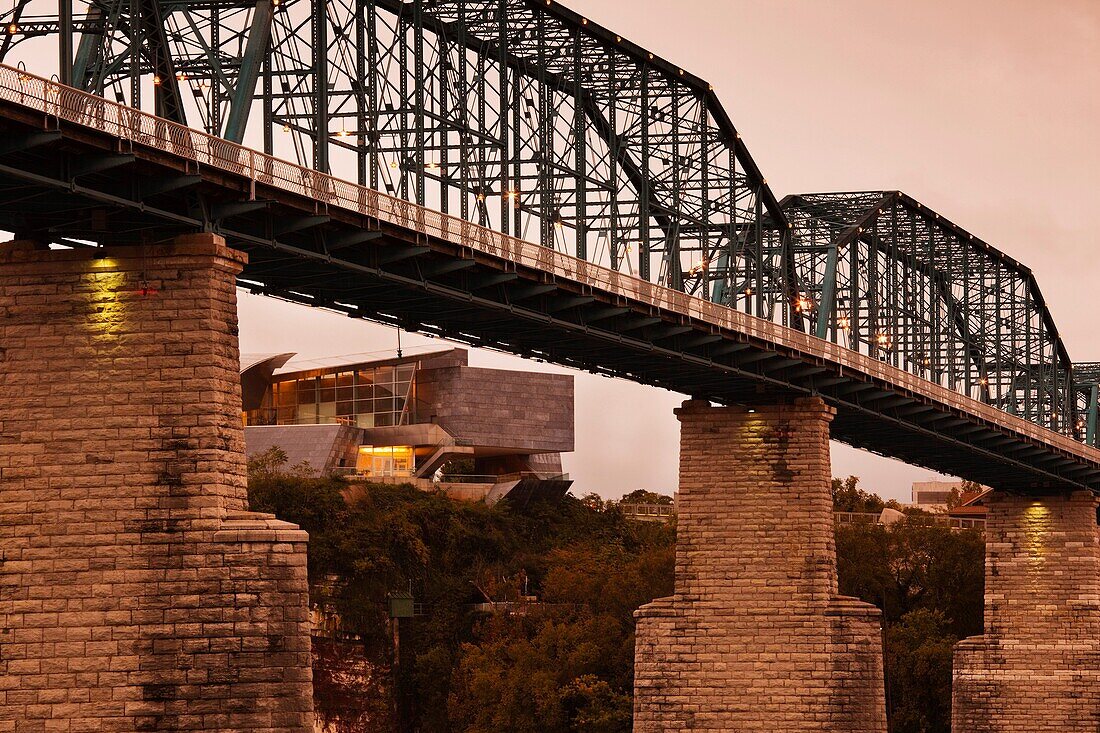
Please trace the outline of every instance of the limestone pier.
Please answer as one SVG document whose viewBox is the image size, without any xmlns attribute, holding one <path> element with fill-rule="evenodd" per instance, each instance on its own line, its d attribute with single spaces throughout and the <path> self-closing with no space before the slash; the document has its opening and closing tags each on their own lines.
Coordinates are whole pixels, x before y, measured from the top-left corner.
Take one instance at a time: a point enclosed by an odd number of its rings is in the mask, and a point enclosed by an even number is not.
<svg viewBox="0 0 1100 733">
<path fill-rule="evenodd" d="M 704 401 L 688 401 L 676 412 L 681 423 L 680 479 L 674 595 L 645 605 L 636 614 L 635 733 L 679 731 L 765 731 L 787 733 L 808 731 L 885 732 L 886 724 L 880 613 L 875 607 L 838 594 L 830 485 L 829 426 L 833 412 L 818 398 L 746 407 L 712 407 Z"/>
<path fill-rule="evenodd" d="M 987 498 L 984 635 L 964 640 L 955 648 L 952 713 L 954 733 L 1034 733 L 1100 730 L 1100 549 L 1097 530 L 1097 498 L 1089 491 L 1045 496 L 1022 496 L 993 491 Z"/>
<path fill-rule="evenodd" d="M 196 235 L 145 247 L 50 251 L 25 241 L 0 246 L 0 706 L 0 731 L 239 731 L 285 733 L 312 730 L 312 706 L 305 533 L 268 515 L 247 512 L 239 379 L 235 278 L 245 259 L 214 235 Z"/>
</svg>

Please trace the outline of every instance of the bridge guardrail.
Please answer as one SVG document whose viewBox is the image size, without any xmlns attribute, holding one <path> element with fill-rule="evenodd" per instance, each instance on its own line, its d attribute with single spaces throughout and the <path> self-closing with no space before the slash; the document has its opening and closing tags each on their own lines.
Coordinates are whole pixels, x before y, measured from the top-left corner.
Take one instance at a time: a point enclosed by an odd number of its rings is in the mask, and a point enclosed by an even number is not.
<svg viewBox="0 0 1100 733">
<path fill-rule="evenodd" d="M 824 357 L 846 368 L 930 398 L 942 404 L 1100 465 L 1100 450 L 874 358 L 783 325 L 754 316 L 568 255 L 275 157 L 89 93 L 74 89 L 12 67 L 0 64 L 0 98 L 54 117 L 106 132 L 129 142 L 156 148 L 249 179 L 253 195 L 257 182 L 336 206 L 494 256 L 745 335 L 765 340 L 814 358 Z"/>
</svg>

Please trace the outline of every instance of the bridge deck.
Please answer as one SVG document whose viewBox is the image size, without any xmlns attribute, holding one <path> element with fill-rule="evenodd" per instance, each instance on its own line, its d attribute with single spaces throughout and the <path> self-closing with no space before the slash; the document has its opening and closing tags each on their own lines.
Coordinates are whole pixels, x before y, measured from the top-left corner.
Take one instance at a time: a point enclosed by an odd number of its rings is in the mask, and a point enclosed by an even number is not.
<svg viewBox="0 0 1100 733">
<path fill-rule="evenodd" d="M 725 403 L 767 399 L 776 394 L 819 394 L 838 409 L 833 437 L 853 445 L 1008 490 L 1100 489 L 1100 451 L 881 361 L 793 329 L 639 279 L 270 156 L 7 67 L 0 67 L 0 186 L 0 226 L 26 237 L 57 242 L 140 243 L 199 228 L 220 232 L 252 258 L 241 287 L 412 329 L 655 385 Z"/>
</svg>

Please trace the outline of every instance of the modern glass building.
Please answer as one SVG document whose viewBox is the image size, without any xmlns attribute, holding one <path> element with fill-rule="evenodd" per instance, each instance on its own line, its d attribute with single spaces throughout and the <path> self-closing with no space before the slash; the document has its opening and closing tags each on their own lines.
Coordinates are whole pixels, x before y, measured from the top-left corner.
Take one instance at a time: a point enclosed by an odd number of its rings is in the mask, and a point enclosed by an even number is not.
<svg viewBox="0 0 1100 733">
<path fill-rule="evenodd" d="M 452 483 L 479 484 L 487 495 L 499 484 L 557 481 L 569 486 L 562 474 L 560 454 L 573 450 L 573 389 L 572 376 L 469 367 L 465 350 L 458 348 L 382 359 L 346 357 L 313 362 L 293 361 L 293 354 L 247 355 L 241 359 L 242 412 L 249 455 L 279 445 L 293 463 L 307 462 L 312 468 L 372 480 L 404 480 L 437 483 L 444 468 Z"/>
</svg>

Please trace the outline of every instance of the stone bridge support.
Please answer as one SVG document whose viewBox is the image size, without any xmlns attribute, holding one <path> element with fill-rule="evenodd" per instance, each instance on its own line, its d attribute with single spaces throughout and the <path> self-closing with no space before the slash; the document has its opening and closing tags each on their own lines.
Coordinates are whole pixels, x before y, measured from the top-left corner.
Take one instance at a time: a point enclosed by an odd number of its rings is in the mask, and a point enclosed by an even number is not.
<svg viewBox="0 0 1100 733">
<path fill-rule="evenodd" d="M 194 235 L 164 245 L 104 250 L 42 250 L 24 242 L 0 247 L 0 731 L 243 731 L 268 733 L 312 730 L 312 708 L 305 533 L 270 516 L 247 512 L 239 381 L 235 279 L 244 259 L 213 235 Z"/>
<path fill-rule="evenodd" d="M 635 733 L 679 731 L 762 731 L 788 733 L 808 731 L 885 732 L 886 724 L 880 612 L 872 606 L 837 594 L 828 433 L 833 411 L 817 398 L 782 404 L 715 408 L 702 401 L 688 401 L 676 412 L 681 422 L 680 488 L 674 596 L 649 603 L 636 612 Z"/>
<path fill-rule="evenodd" d="M 1016 496 L 995 492 L 985 498 L 989 511 L 987 520 L 984 635 L 964 640 L 955 647 L 952 730 L 956 733 L 1032 733 L 1100 730 L 1100 549 L 1097 525 L 1097 499 L 1088 492 L 1038 497 Z"/>
</svg>

